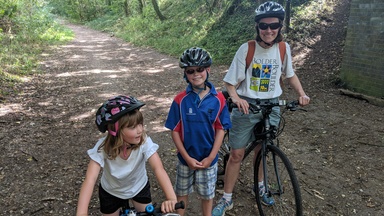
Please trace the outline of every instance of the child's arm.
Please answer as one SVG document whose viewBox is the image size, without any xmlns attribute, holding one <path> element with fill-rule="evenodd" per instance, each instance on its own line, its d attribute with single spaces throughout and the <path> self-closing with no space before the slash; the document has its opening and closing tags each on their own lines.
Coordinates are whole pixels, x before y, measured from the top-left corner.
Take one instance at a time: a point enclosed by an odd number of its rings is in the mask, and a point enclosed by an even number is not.
<svg viewBox="0 0 384 216">
<path fill-rule="evenodd" d="M 215 158 L 218 153 L 219 149 L 222 144 L 225 133 L 226 132 L 222 129 L 216 129 L 215 136 L 214 144 L 209 156 L 205 158 L 201 161 L 202 163 L 203 168 L 208 168 L 211 164 L 212 162 Z"/>
<path fill-rule="evenodd" d="M 189 156 L 189 155 L 185 148 L 180 136 L 179 132 L 173 131 L 172 132 L 172 138 L 178 151 L 181 155 L 188 165 L 190 169 L 194 170 L 203 168 L 201 162 Z"/>
<path fill-rule="evenodd" d="M 177 198 L 175 193 L 171 182 L 169 177 L 164 168 L 161 160 L 157 152 L 150 157 L 148 161 L 156 177 L 158 182 L 164 193 L 167 200 L 163 202 L 161 208 L 164 213 L 170 212 L 174 212 L 175 210 L 175 205 L 177 202 Z"/>
<path fill-rule="evenodd" d="M 88 208 L 89 204 L 93 191 L 96 182 L 101 168 L 99 164 L 92 160 L 90 160 L 87 170 L 85 179 L 82 185 L 79 196 L 77 210 L 77 216 L 88 215 Z"/>
</svg>

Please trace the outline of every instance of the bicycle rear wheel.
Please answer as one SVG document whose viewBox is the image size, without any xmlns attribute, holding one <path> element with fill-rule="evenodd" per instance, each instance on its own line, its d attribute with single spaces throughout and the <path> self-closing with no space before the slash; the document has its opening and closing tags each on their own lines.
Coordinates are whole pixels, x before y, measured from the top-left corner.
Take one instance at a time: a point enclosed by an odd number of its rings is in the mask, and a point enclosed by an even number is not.
<svg viewBox="0 0 384 216">
<path fill-rule="evenodd" d="M 228 161 L 230 152 L 230 148 L 228 142 L 229 137 L 229 133 L 230 132 L 226 131 L 223 141 L 223 142 L 219 150 L 218 155 L 218 175 L 224 175 L 225 173 L 225 169 L 227 161 Z"/>
<path fill-rule="evenodd" d="M 265 186 L 268 190 L 267 195 L 273 198 L 275 203 L 271 206 L 266 206 L 261 203 L 261 198 L 258 193 L 255 193 L 256 200 L 259 212 L 261 216 L 267 215 L 270 216 L 285 216 L 283 215 L 291 216 L 293 215 L 302 216 L 302 203 L 300 190 L 298 181 L 294 172 L 294 170 L 286 155 L 277 147 L 273 145 L 266 145 L 266 164 L 267 182 L 264 182 Z M 254 169 L 254 180 L 255 184 L 257 186 L 259 169 L 262 169 L 262 156 L 261 150 L 256 159 Z"/>
</svg>

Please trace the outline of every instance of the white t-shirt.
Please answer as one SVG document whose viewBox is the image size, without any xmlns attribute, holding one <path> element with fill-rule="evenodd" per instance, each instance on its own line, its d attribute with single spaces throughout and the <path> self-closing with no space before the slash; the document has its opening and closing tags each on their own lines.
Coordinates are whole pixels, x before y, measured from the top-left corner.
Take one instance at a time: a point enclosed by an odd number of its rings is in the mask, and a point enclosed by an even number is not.
<svg viewBox="0 0 384 216">
<path fill-rule="evenodd" d="M 128 199 L 133 197 L 139 193 L 145 186 L 148 180 L 146 169 L 146 161 L 158 150 L 159 146 L 152 141 L 150 137 L 147 137 L 144 143 L 139 148 L 132 151 L 128 159 L 124 160 L 118 155 L 115 160 L 107 159 L 106 153 L 102 150 L 98 150 L 99 147 L 105 139 L 105 137 L 99 140 L 93 148 L 88 150 L 87 152 L 91 159 L 98 163 L 103 169 L 101 180 L 101 184 L 104 190 L 112 195 L 122 199 Z"/>
<path fill-rule="evenodd" d="M 279 97 L 282 93 L 282 89 L 279 81 L 282 74 L 286 78 L 294 77 L 294 71 L 292 65 L 292 60 L 290 48 L 288 44 L 286 44 L 286 54 L 284 58 L 284 63 L 281 62 L 280 53 L 278 43 L 275 43 L 272 47 L 265 49 L 256 42 L 256 46 L 254 56 L 249 68 L 245 71 L 246 57 L 248 50 L 248 43 L 243 43 L 236 53 L 229 69 L 223 80 L 228 83 L 235 86 L 239 85 L 237 89 L 237 95 L 254 99 L 258 98 L 261 99 L 267 99 Z"/>
</svg>

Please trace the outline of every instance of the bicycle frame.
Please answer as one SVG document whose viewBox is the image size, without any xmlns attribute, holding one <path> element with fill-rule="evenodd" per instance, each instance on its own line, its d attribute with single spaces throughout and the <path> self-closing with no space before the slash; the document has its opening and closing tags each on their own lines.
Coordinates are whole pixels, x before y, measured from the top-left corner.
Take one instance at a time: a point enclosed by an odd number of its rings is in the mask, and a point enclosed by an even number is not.
<svg viewBox="0 0 384 216">
<path fill-rule="evenodd" d="M 279 142 L 278 137 L 284 129 L 285 121 L 282 115 L 287 110 L 296 111 L 298 105 L 298 101 L 294 101 L 287 103 L 280 101 L 276 103 L 266 101 L 261 104 L 260 101 L 256 101 L 256 105 L 252 103 L 249 108 L 251 114 L 257 114 L 261 115 L 261 121 L 254 126 L 253 131 L 256 139 L 248 144 L 245 148 L 243 160 L 255 149 L 257 145 L 261 144 L 259 153 L 256 156 L 254 163 L 254 184 L 257 184 L 258 178 L 262 177 L 264 184 L 265 192 L 269 197 L 274 196 L 276 200 L 272 207 L 267 207 L 262 205 L 260 196 L 256 195 L 256 199 L 260 215 L 293 215 L 296 211 L 295 215 L 302 215 L 301 195 L 299 185 L 293 168 L 287 157 L 279 147 Z M 226 136 L 219 153 L 221 159 L 218 161 L 222 163 L 219 167 L 225 170 L 218 172 L 219 176 L 225 174 L 226 165 L 230 152 L 230 148 L 227 142 L 229 135 L 228 130 Z M 276 127 L 270 124 L 270 115 L 273 111 L 273 107 L 284 106 L 286 107 L 280 114 L 280 124 Z M 229 109 L 237 107 L 229 100 Z M 224 184 L 223 180 L 218 180 L 218 187 Z"/>
</svg>

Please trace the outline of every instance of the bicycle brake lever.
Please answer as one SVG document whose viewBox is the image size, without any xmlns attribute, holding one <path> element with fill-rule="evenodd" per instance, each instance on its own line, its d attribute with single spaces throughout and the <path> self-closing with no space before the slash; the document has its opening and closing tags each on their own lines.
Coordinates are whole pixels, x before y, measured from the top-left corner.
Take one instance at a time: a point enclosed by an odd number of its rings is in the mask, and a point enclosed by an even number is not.
<svg viewBox="0 0 384 216">
<path fill-rule="evenodd" d="M 286 105 L 286 109 L 291 110 L 289 111 L 294 111 L 299 110 L 307 112 L 308 111 L 304 109 L 299 106 L 299 104 L 300 106 L 299 101 L 293 101 L 287 104 Z"/>
<path fill-rule="evenodd" d="M 260 112 L 261 109 L 259 105 L 249 104 L 249 110 L 253 113 L 255 114 Z"/>
</svg>

